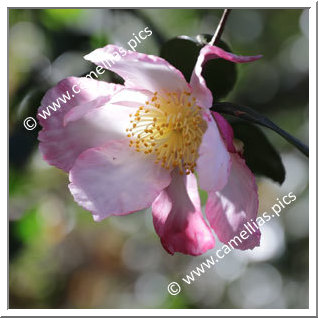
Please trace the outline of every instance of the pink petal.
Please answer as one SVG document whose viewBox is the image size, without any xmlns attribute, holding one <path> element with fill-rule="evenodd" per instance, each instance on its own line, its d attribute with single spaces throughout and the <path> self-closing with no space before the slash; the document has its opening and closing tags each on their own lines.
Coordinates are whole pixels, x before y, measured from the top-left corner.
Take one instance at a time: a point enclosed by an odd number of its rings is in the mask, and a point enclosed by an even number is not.
<svg viewBox="0 0 318 318">
<path fill-rule="evenodd" d="M 197 171 L 199 179 L 199 184 L 201 189 L 208 191 L 216 191 L 222 189 L 225 185 L 228 179 L 231 163 L 230 156 L 227 149 L 221 136 L 218 128 L 212 116 L 210 116 L 207 121 L 208 125 L 207 130 L 203 136 L 201 144 L 199 150 L 199 157 L 197 161 Z"/>
<path fill-rule="evenodd" d="M 86 209 L 92 212 L 95 221 L 99 221 L 111 215 L 120 215 L 129 213 L 149 207 L 162 190 L 169 185 L 171 180 L 170 173 L 159 165 L 154 164 L 153 160 L 142 153 L 137 152 L 128 146 L 128 139 L 123 140 L 111 141 L 101 147 L 88 149 L 80 155 L 70 171 L 70 181 L 69 188 L 76 202 Z"/>
<path fill-rule="evenodd" d="M 206 83 L 202 75 L 202 71 L 204 64 L 208 61 L 212 59 L 221 58 L 232 62 L 239 63 L 244 63 L 253 61 L 258 59 L 262 57 L 261 55 L 253 56 L 241 56 L 230 53 L 225 51 L 218 47 L 207 44 L 201 50 L 193 72 L 191 78 L 190 85 L 193 90 L 193 94 L 195 95 L 201 106 L 209 108 L 212 106 L 213 99 L 210 90 L 207 88 Z M 219 76 L 216 73 L 215 76 Z"/>
<path fill-rule="evenodd" d="M 258 200 L 257 187 L 255 181 L 255 177 L 246 165 L 244 160 L 237 154 L 231 154 L 232 162 L 231 170 L 228 182 L 222 190 L 215 192 L 209 192 L 208 200 L 206 206 L 206 213 L 209 223 L 216 233 L 221 242 L 226 244 L 236 236 L 241 237 L 241 242 L 237 239 L 238 246 L 232 244 L 234 248 L 245 250 L 254 248 L 255 246 L 259 246 L 261 234 L 259 230 L 254 227 L 255 232 L 253 230 L 251 235 L 244 225 L 248 225 L 247 221 L 251 223 L 256 220 L 258 209 Z M 240 235 L 242 229 L 246 231 L 249 237 L 243 235 L 244 239 Z"/>
<path fill-rule="evenodd" d="M 214 247 L 214 238 L 210 229 L 203 218 L 201 211 L 200 200 L 195 175 L 191 174 L 187 176 L 181 176 L 176 169 L 173 173 L 173 178 L 171 184 L 163 191 L 160 194 L 152 205 L 152 209 L 154 226 L 161 240 L 163 247 L 171 254 L 178 252 L 191 255 L 199 255 Z"/>
<path fill-rule="evenodd" d="M 142 105 L 145 105 L 145 102 L 149 100 L 153 95 L 154 94 L 147 90 L 141 90 L 128 88 L 124 88 L 113 95 L 110 102 L 115 105 L 120 105 L 134 107 L 138 107 Z"/>
<path fill-rule="evenodd" d="M 125 89 L 119 87 L 116 91 L 107 89 L 108 85 L 112 88 L 114 84 L 98 84 L 99 82 L 86 79 L 85 83 L 91 85 L 90 90 L 94 92 L 94 84 L 103 88 L 96 92 L 101 96 L 90 95 L 95 99 L 88 101 L 88 89 L 84 91 L 84 97 L 81 101 L 76 95 L 78 105 L 68 105 L 58 113 L 54 113 L 43 123 L 44 129 L 39 133 L 40 149 L 44 158 L 48 163 L 64 170 L 69 171 L 79 154 L 86 149 L 102 145 L 109 140 L 123 139 L 126 135 L 125 129 L 129 126 L 130 119 L 129 115 L 135 112 L 137 106 L 140 106 L 142 95 L 145 102 L 149 96 L 143 92 L 131 92 L 124 94 Z M 116 105 L 112 105 L 112 98 L 116 97 Z M 107 97 L 101 94 L 108 93 Z M 124 100 L 129 98 L 129 102 Z M 115 95 L 108 95 L 111 93 Z"/>
<path fill-rule="evenodd" d="M 220 114 L 216 112 L 212 112 L 214 118 L 216 122 L 226 144 L 229 152 L 236 152 L 235 147 L 233 143 L 234 134 L 232 128 L 225 118 L 220 115 Z"/>
<path fill-rule="evenodd" d="M 84 125 L 81 130 L 74 130 L 73 126 L 65 128 L 64 116 L 70 111 L 74 114 L 75 112 L 78 119 L 85 115 L 87 112 L 106 104 L 112 94 L 122 89 L 122 86 L 84 78 L 69 77 L 61 81 L 54 87 L 47 91 L 41 102 L 41 106 L 39 107 L 37 117 L 43 129 L 39 133 L 40 149 L 45 160 L 50 164 L 67 171 L 69 170 L 77 156 L 86 146 L 88 140 L 93 132 L 90 130 L 84 130 L 92 127 L 91 124 Z M 47 106 L 54 106 L 59 98 L 63 98 L 63 94 L 66 96 L 72 96 L 69 100 L 66 98 L 64 99 L 65 103 L 59 100 L 60 108 L 56 107 L 56 111 L 49 109 L 51 115 L 43 119 L 43 111 L 47 111 Z M 82 137 L 86 139 L 81 146 L 83 140 Z M 73 90 L 80 93 L 75 94 Z"/>
<path fill-rule="evenodd" d="M 85 59 L 90 61 L 101 67 L 109 69 L 122 77 L 125 81 L 125 86 L 128 87 L 149 90 L 153 92 L 161 90 L 176 91 L 189 91 L 189 86 L 181 72 L 175 68 L 165 60 L 159 57 L 131 51 L 122 48 L 115 45 L 108 45 L 103 48 L 97 49 L 84 57 Z"/>
<path fill-rule="evenodd" d="M 73 108 L 70 112 L 66 114 L 64 120 L 65 126 L 39 132 L 40 149 L 45 159 L 48 163 L 69 172 L 77 157 L 85 150 L 92 147 L 96 147 L 104 144 L 109 140 L 114 140 L 126 138 L 126 133 L 125 129 L 129 126 L 130 119 L 129 115 L 135 111 L 134 108 L 102 103 L 104 98 L 98 98 L 89 103 L 83 105 L 90 109 L 91 107 L 89 104 L 101 105 L 83 115 L 82 117 L 78 118 L 77 109 L 82 114 L 83 109 L 79 108 Z"/>
<path fill-rule="evenodd" d="M 48 90 L 42 100 L 39 108 L 37 117 L 44 130 L 55 129 L 63 126 L 63 119 L 65 114 L 72 108 L 88 102 L 102 96 L 108 97 L 123 88 L 123 86 L 85 78 L 69 77 L 59 82 L 55 87 Z M 43 110 L 46 110 L 49 105 L 54 107 L 53 103 L 56 103 L 58 98 L 63 98 L 63 94 L 65 95 L 69 94 L 70 100 L 65 97 L 66 104 L 59 100 L 60 108 L 56 107 L 56 111 L 49 108 L 51 115 L 44 119 L 43 117 Z M 72 87 L 75 90 L 80 92 L 76 94 L 73 92 Z"/>
</svg>

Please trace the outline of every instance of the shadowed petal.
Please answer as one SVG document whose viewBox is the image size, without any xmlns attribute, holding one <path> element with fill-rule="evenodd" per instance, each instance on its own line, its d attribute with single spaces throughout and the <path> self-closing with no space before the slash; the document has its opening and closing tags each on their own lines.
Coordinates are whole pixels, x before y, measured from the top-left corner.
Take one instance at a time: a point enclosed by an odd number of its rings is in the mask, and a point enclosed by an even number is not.
<svg viewBox="0 0 318 318">
<path fill-rule="evenodd" d="M 95 221 L 99 221 L 111 215 L 120 215 L 129 213 L 149 207 L 161 191 L 168 186 L 171 180 L 170 173 L 159 165 L 154 164 L 154 161 L 142 153 L 137 152 L 128 147 L 128 140 L 123 140 L 111 141 L 101 147 L 88 149 L 79 156 L 74 165 L 70 171 L 70 181 L 69 188 L 76 202 L 86 209 L 92 212 Z"/>
<path fill-rule="evenodd" d="M 44 158 L 48 163 L 66 171 L 70 170 L 78 156 L 86 149 L 102 145 L 109 140 L 121 139 L 126 137 L 126 133 L 125 129 L 129 126 L 130 119 L 129 115 L 135 110 L 130 107 L 119 106 L 110 104 L 105 104 L 102 97 L 84 105 L 90 110 L 90 103 L 103 105 L 87 112 L 84 116 L 77 118 L 77 114 L 76 109 L 72 109 L 65 117 L 65 126 L 39 133 L 40 146 L 39 146 Z"/>
<path fill-rule="evenodd" d="M 237 152 L 233 143 L 234 133 L 232 128 L 225 118 L 220 115 L 220 114 L 216 112 L 212 112 L 214 118 L 220 131 L 223 138 L 226 144 L 227 148 L 229 152 Z"/>
<path fill-rule="evenodd" d="M 187 176 L 180 176 L 176 170 L 172 174 L 173 178 L 171 184 L 160 194 L 152 205 L 152 209 L 154 226 L 158 234 L 165 249 L 171 254 L 178 252 L 193 255 L 199 255 L 214 247 L 214 239 L 211 231 L 203 218 L 201 211 L 200 200 L 195 175 L 191 174 Z"/>
<path fill-rule="evenodd" d="M 212 106 L 213 99 L 212 96 L 211 91 L 207 88 L 205 80 L 202 75 L 202 71 L 204 64 L 208 61 L 212 59 L 221 58 L 232 62 L 239 63 L 244 63 L 254 61 L 262 57 L 261 55 L 253 56 L 241 56 L 230 53 L 225 51 L 218 47 L 207 44 L 201 50 L 191 77 L 190 84 L 193 90 L 193 94 L 195 95 L 199 102 L 201 106 L 208 108 Z M 216 73 L 215 76 L 219 76 Z"/>
<path fill-rule="evenodd" d="M 103 48 L 97 49 L 85 56 L 84 58 L 104 68 L 107 68 L 121 76 L 125 81 L 125 86 L 128 87 L 149 90 L 153 92 L 161 90 L 176 91 L 189 91 L 189 86 L 182 73 L 165 60 L 159 57 L 131 51 L 122 48 L 115 45 L 108 45 Z M 110 67 L 108 66 L 107 61 L 109 62 Z"/>
<path fill-rule="evenodd" d="M 43 131 L 63 126 L 63 119 L 65 114 L 74 107 L 87 103 L 99 97 L 109 97 L 123 88 L 123 86 L 85 78 L 69 77 L 59 82 L 55 87 L 48 90 L 41 101 L 41 106 L 39 107 L 37 117 L 43 129 Z M 44 109 L 46 112 L 48 106 L 56 107 L 56 112 L 49 107 L 49 109 L 51 116 L 46 116 L 43 113 Z M 57 99 L 62 98 L 62 100 L 65 95 L 64 102 L 60 100 L 57 103 Z M 59 103 L 60 107 L 53 105 Z M 74 93 L 73 89 L 78 93 Z"/>
<path fill-rule="evenodd" d="M 231 153 L 232 164 L 229 179 L 226 185 L 222 190 L 215 192 L 209 192 L 206 207 L 206 212 L 207 218 L 211 226 L 214 230 L 221 242 L 226 244 L 236 236 L 240 236 L 240 232 L 247 229 L 243 225 L 256 220 L 258 209 L 258 200 L 257 187 L 255 181 L 255 177 L 246 165 L 244 160 L 236 153 Z M 245 240 L 241 238 L 241 242 L 236 248 L 244 250 L 254 248 L 255 246 L 259 246 L 261 233 L 258 229 L 255 233 L 249 235 L 249 237 Z"/>
<path fill-rule="evenodd" d="M 227 182 L 231 164 L 230 156 L 219 131 L 218 127 L 215 122 L 212 116 L 209 116 L 207 123 L 208 127 L 203 137 L 199 150 L 199 157 L 197 161 L 197 171 L 199 179 L 199 184 L 201 189 L 208 191 L 214 191 L 222 189 Z"/>
<path fill-rule="evenodd" d="M 70 105 L 67 104 L 60 112 L 54 113 L 46 120 L 42 120 L 44 129 L 39 132 L 40 149 L 44 158 L 48 163 L 64 170 L 69 171 L 79 154 L 86 149 L 102 145 L 109 140 L 123 139 L 126 134 L 126 129 L 129 125 L 130 119 L 129 115 L 133 114 L 140 105 L 148 99 L 147 92 L 143 92 L 129 90 L 126 94 L 126 89 L 121 87 L 115 91 L 113 90 L 108 90 L 109 94 L 115 94 L 105 96 L 101 94 L 107 93 L 107 86 L 113 87 L 113 84 L 104 83 L 108 85 L 101 85 L 103 89 L 97 90 L 96 94 L 100 92 L 101 96 L 90 95 L 93 100 L 88 100 L 87 91 L 83 91 L 83 100 L 78 95 L 75 106 L 73 100 Z M 86 79 L 84 82 L 92 86 L 92 93 L 94 90 L 93 84 L 100 86 L 96 81 Z M 73 85 L 73 80 L 66 85 Z M 58 92 L 62 89 L 58 85 Z M 113 97 L 116 104 L 112 103 Z M 67 89 L 63 83 L 63 89 Z"/>
</svg>

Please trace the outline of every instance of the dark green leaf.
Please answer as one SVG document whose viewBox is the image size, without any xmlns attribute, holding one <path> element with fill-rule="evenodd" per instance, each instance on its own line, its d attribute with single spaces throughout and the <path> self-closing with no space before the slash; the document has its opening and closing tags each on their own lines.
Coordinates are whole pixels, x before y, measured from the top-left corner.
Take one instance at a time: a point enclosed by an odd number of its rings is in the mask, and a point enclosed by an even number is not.
<svg viewBox="0 0 318 318">
<path fill-rule="evenodd" d="M 187 36 L 180 36 L 167 41 L 161 48 L 160 56 L 168 61 L 182 72 L 188 82 L 190 81 L 191 75 L 198 57 L 200 50 L 211 40 L 212 36 L 210 35 L 199 35 L 194 39 Z M 209 60 L 204 66 L 202 74 L 206 81 L 207 86 L 212 92 L 214 100 L 218 100 L 226 96 L 233 88 L 237 78 L 236 64 L 222 59 Z M 231 53 L 229 46 L 223 41 L 219 41 L 218 46 Z"/>
<path fill-rule="evenodd" d="M 242 122 L 237 123 L 233 123 L 232 126 L 234 133 L 235 138 L 241 140 L 244 144 L 244 157 L 248 166 L 254 174 L 268 177 L 277 182 L 282 184 L 285 178 L 285 170 L 281 158 L 279 154 L 271 144 L 268 140 L 264 133 L 257 126 Z"/>
<path fill-rule="evenodd" d="M 286 140 L 300 150 L 304 155 L 309 156 L 309 150 L 308 146 L 304 144 L 299 140 L 288 133 L 279 127 L 271 121 L 266 117 L 252 109 L 248 107 L 226 102 L 220 103 L 214 103 L 213 107 L 213 111 L 226 114 L 237 117 L 244 120 L 258 124 L 271 129 L 280 135 Z"/>
</svg>

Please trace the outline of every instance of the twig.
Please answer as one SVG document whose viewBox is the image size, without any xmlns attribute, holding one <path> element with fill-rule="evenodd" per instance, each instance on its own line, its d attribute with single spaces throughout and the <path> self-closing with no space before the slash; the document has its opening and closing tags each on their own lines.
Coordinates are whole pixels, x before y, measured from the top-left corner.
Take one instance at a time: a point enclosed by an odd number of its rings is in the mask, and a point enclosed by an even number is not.
<svg viewBox="0 0 318 318">
<path fill-rule="evenodd" d="M 212 40 L 208 43 L 211 45 L 217 44 L 223 32 L 228 16 L 231 11 L 231 9 L 224 9 L 224 11 L 217 28 L 214 34 Z"/>
</svg>

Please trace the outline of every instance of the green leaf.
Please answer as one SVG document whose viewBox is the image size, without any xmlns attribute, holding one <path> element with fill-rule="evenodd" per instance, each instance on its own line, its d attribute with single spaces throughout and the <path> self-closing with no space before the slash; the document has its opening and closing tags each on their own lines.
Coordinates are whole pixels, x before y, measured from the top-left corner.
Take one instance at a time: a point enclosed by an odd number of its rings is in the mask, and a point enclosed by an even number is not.
<svg viewBox="0 0 318 318">
<path fill-rule="evenodd" d="M 85 10 L 79 9 L 43 9 L 41 13 L 40 18 L 44 24 L 46 26 L 51 29 L 57 30 L 59 29 L 63 29 L 63 27 L 67 25 L 71 25 L 80 19 L 84 11 Z"/>
<path fill-rule="evenodd" d="M 285 179 L 285 170 L 281 158 L 279 154 L 271 144 L 261 129 L 254 125 L 248 123 L 240 122 L 236 122 L 231 124 L 234 131 L 234 137 L 240 140 L 244 143 L 244 157 L 248 166 L 254 174 L 268 177 L 277 182 L 282 184 Z"/>
<path fill-rule="evenodd" d="M 18 237 L 24 242 L 31 242 L 39 238 L 39 236 L 41 232 L 43 220 L 40 216 L 36 207 L 34 207 L 28 211 L 27 210 L 21 219 L 16 222 L 16 225 L 15 230 Z"/>
<path fill-rule="evenodd" d="M 214 103 L 212 108 L 209 108 L 216 112 L 226 114 L 251 122 L 261 125 L 270 129 L 274 131 L 280 135 L 286 140 L 293 145 L 298 149 L 305 155 L 309 158 L 309 150 L 308 146 L 304 144 L 299 140 L 288 133 L 279 127 L 263 115 L 250 108 L 249 107 L 226 102 L 220 102 L 218 103 Z"/>
<path fill-rule="evenodd" d="M 198 35 L 195 39 L 187 36 L 179 36 L 168 41 L 161 48 L 160 56 L 165 59 L 182 72 L 188 82 L 190 81 L 191 75 L 198 57 L 201 49 L 211 40 L 212 35 Z M 206 82 L 207 86 L 211 91 L 215 101 L 219 100 L 227 95 L 233 88 L 237 78 L 236 64 L 222 59 L 209 60 L 204 66 L 202 74 Z M 226 51 L 231 52 L 229 46 L 224 42 L 221 39 L 217 45 Z"/>
</svg>

